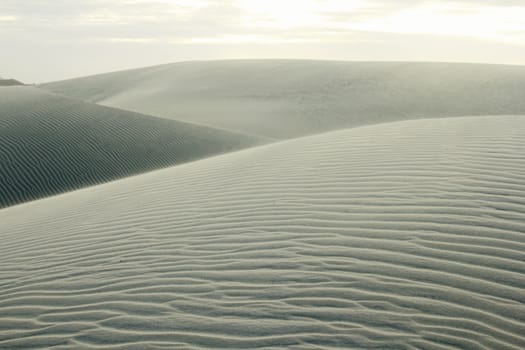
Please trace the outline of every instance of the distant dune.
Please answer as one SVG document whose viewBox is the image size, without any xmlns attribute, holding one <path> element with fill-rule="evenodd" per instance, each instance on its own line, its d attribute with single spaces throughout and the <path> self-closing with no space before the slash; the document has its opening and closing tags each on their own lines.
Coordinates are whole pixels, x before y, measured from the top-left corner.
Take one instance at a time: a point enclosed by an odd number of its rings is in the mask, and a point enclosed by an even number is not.
<svg viewBox="0 0 525 350">
<path fill-rule="evenodd" d="M 4 79 L 0 78 L 0 86 L 15 86 L 24 85 L 23 83 L 17 80 L 13 79 Z"/>
<path fill-rule="evenodd" d="M 0 211 L 0 348 L 121 349 L 233 349 L 325 349 L 525 349 L 525 118 L 506 116 L 415 120 L 344 130 L 245 150 L 126 179 L 6 209 Z M 128 124 L 120 122 L 120 111 L 108 126 L 113 133 Z M 501 90 L 500 102 L 517 94 L 510 90 Z M 66 144 L 81 143 L 83 134 L 77 133 Z M 42 132 L 40 127 L 31 132 L 26 124 L 23 135 Z M 79 113 L 93 110 L 91 105 L 82 105 Z M 90 116 L 86 136 L 94 125 Z M 396 112 L 407 111 L 407 103 Z M 460 87 L 449 87 L 458 94 Z M 31 164 L 39 164 L 37 155 Z M 49 130 L 52 135 L 65 133 Z"/>
<path fill-rule="evenodd" d="M 135 174 L 242 148 L 261 143 L 260 139 L 216 129 L 114 109 L 63 97 L 38 89 L 27 87 L 0 87 L 0 207 L 6 206 Z"/>
<path fill-rule="evenodd" d="M 47 84 L 43 88 L 90 101 L 134 111 L 280 139 L 300 136 L 348 127 L 415 118 L 475 115 L 525 114 L 525 66 L 514 66 L 446 63 L 362 63 L 318 61 L 272 60 L 232 60 L 233 61 L 186 62 L 106 74 Z"/>
</svg>

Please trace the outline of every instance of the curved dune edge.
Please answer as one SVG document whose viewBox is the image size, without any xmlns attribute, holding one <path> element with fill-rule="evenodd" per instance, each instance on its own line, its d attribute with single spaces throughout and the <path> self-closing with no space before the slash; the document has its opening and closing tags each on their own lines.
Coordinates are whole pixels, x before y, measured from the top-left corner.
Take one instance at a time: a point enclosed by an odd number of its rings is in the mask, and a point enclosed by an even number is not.
<svg viewBox="0 0 525 350">
<path fill-rule="evenodd" d="M 56 95 L 43 90 L 27 87 L 0 88 L 0 208 L 137 174 L 263 143 L 262 139 L 197 125 L 154 117 L 97 105 Z"/>
<path fill-rule="evenodd" d="M 0 348 L 158 348 L 285 348 L 520 349 L 525 348 L 525 117 L 500 116 L 407 121 L 340 131 L 249 149 L 117 181 L 0 211 Z"/>
<path fill-rule="evenodd" d="M 133 111 L 277 139 L 287 139 L 358 126 L 426 117 L 430 118 L 472 115 L 525 115 L 525 66 L 517 66 L 455 63 L 398 62 L 347 62 L 304 60 L 225 60 L 221 61 L 182 62 L 98 75 L 45 84 L 39 87 L 89 101 Z"/>
</svg>

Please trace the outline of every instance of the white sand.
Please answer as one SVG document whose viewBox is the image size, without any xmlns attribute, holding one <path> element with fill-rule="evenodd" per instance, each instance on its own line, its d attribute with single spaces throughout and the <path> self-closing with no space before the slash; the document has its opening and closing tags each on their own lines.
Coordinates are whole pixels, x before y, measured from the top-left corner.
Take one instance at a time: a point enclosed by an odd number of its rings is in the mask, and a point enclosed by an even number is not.
<svg viewBox="0 0 525 350">
<path fill-rule="evenodd" d="M 101 75 L 47 84 L 43 88 L 105 105 L 247 133 L 282 139 L 361 125 L 426 117 L 443 117 L 447 116 L 525 114 L 525 66 L 440 63 L 362 63 L 319 61 L 267 60 L 231 60 L 233 61 L 185 62 Z"/>
<path fill-rule="evenodd" d="M 114 349 L 197 349 L 210 348 L 277 349 L 364 348 L 387 349 L 524 349 L 525 339 L 525 118 L 497 116 L 408 121 L 339 131 L 245 150 L 130 178 L 10 208 L 0 210 L 0 348 Z"/>
</svg>

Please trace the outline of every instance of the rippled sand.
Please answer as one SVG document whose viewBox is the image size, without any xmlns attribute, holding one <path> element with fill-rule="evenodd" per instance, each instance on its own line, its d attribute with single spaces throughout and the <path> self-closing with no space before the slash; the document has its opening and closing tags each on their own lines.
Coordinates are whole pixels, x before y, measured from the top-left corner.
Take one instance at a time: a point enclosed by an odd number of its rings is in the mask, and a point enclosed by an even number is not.
<svg viewBox="0 0 525 350">
<path fill-rule="evenodd" d="M 333 132 L 235 152 L 1 210 L 0 219 L 0 349 L 53 347 L 57 349 L 174 349 L 235 348 L 252 349 L 363 348 L 390 349 L 525 349 L 525 117 L 496 116 L 405 121 Z"/>
</svg>

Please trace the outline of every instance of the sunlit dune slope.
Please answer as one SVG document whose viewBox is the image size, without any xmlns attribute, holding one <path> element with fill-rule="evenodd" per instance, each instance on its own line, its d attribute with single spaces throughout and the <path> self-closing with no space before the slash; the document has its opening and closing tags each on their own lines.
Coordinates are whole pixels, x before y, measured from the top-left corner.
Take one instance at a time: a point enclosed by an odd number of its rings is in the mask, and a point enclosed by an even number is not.
<svg viewBox="0 0 525 350">
<path fill-rule="evenodd" d="M 216 154 L 246 147 L 263 142 L 256 138 L 221 130 L 114 109 L 63 97 L 38 89 L 27 87 L 0 88 L 0 207 L 6 206 L 95 184 Z"/>
<path fill-rule="evenodd" d="M 350 129 L 253 148 L 129 178 L 0 211 L 0 348 L 117 349 L 213 349 L 276 349 L 280 348 L 299 349 L 524 349 L 525 340 L 525 118 L 500 116 L 415 120 Z"/>
<path fill-rule="evenodd" d="M 233 61 L 184 62 L 100 75 L 47 84 L 43 88 L 94 102 L 164 117 L 177 119 L 281 139 L 311 134 L 354 126 L 415 118 L 478 115 L 525 114 L 525 66 L 443 63 L 370 63 L 287 60 L 231 60 Z"/>
</svg>

